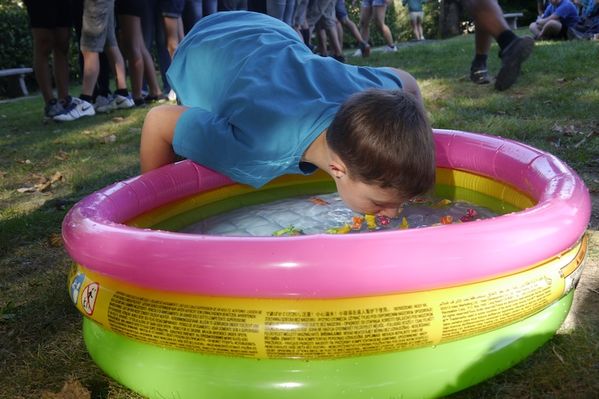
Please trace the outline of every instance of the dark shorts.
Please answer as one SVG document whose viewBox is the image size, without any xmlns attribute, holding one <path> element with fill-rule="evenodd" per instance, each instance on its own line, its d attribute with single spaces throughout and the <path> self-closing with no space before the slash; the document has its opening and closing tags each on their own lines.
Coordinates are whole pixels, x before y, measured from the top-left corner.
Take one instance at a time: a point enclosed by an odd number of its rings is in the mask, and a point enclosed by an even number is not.
<svg viewBox="0 0 599 399">
<path fill-rule="evenodd" d="M 60 27 L 71 27 L 73 24 L 71 6 L 71 1 L 67 0 L 25 0 L 31 28 L 35 28 L 52 29 Z"/>
<path fill-rule="evenodd" d="M 159 5 L 161 13 L 164 17 L 177 18 L 181 16 L 185 5 L 185 0 L 160 0 Z"/>
<path fill-rule="evenodd" d="M 143 0 L 115 0 L 115 11 L 116 15 L 129 15 L 139 17 L 141 18 L 144 13 L 144 6 L 146 2 Z"/>
</svg>

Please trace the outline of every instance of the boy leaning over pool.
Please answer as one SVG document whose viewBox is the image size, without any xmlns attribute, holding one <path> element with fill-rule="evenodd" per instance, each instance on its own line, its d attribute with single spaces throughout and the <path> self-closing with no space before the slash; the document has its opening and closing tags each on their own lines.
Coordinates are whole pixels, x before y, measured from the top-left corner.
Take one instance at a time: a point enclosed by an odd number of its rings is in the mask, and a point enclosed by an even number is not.
<svg viewBox="0 0 599 399">
<path fill-rule="evenodd" d="M 283 174 L 309 174 L 319 168 L 331 175 L 344 202 L 356 212 L 394 217 L 405 200 L 428 191 L 433 186 L 435 170 L 433 138 L 416 81 L 406 72 L 398 69 L 351 66 L 311 53 L 291 27 L 267 15 L 249 12 L 216 13 L 200 20 L 179 45 L 167 75 L 181 105 L 162 105 L 149 110 L 143 126 L 140 150 L 141 170 L 145 172 L 175 161 L 177 155 L 187 158 L 221 173 L 240 183 L 258 187 Z"/>
</svg>

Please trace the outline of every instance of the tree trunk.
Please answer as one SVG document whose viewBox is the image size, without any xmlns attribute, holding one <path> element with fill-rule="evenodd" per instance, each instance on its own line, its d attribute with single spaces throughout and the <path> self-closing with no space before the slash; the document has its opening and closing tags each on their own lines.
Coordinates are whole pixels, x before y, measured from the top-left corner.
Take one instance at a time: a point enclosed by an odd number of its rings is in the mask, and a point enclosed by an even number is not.
<svg viewBox="0 0 599 399">
<path fill-rule="evenodd" d="M 439 32 L 441 37 L 445 38 L 458 35 L 461 33 L 460 26 L 460 20 L 461 8 L 459 2 L 461 0 L 441 0 L 439 22 Z"/>
</svg>

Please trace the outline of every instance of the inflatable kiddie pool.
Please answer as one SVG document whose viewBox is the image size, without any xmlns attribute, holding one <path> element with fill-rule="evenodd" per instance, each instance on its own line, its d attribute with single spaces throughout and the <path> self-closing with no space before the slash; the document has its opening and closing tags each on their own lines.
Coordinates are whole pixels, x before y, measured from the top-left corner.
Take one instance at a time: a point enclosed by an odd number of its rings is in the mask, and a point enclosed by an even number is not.
<svg viewBox="0 0 599 399">
<path fill-rule="evenodd" d="M 514 365 L 547 341 L 560 326 L 570 308 L 574 288 L 580 275 L 587 246 L 585 232 L 590 216 L 590 197 L 581 179 L 556 157 L 523 144 L 491 136 L 455 131 L 435 130 L 437 161 L 437 194 L 447 198 L 468 200 L 495 208 L 502 216 L 467 223 L 360 234 L 336 235 L 319 234 L 290 237 L 228 237 L 176 232 L 192 222 L 244 206 L 300 195 L 330 192 L 335 187 L 325 174 L 281 177 L 257 191 L 186 160 L 113 185 L 86 197 L 71 210 L 63 222 L 63 238 L 68 252 L 76 263 L 68 280 L 71 297 L 84 316 L 83 335 L 92 358 L 111 377 L 147 397 L 208 398 L 386 398 L 437 397 L 471 386 Z"/>
</svg>

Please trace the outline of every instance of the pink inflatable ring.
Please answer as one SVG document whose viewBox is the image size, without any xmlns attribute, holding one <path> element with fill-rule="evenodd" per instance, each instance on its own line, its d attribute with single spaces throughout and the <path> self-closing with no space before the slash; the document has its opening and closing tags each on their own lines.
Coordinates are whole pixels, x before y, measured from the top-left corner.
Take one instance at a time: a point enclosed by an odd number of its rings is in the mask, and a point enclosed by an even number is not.
<svg viewBox="0 0 599 399">
<path fill-rule="evenodd" d="M 477 184 L 497 184 L 493 195 L 505 203 L 514 203 L 513 197 L 525 198 L 523 210 L 476 222 L 365 234 L 333 235 L 322 234 L 293 237 L 231 237 L 195 235 L 137 227 L 144 224 L 133 220 L 151 211 L 177 208 L 177 204 L 194 202 L 194 196 L 220 192 L 231 201 L 243 202 L 243 194 L 237 199 L 232 194 L 254 191 L 187 160 L 116 184 L 91 194 L 71 209 L 63 223 L 63 235 L 66 248 L 73 259 L 90 270 L 136 286 L 165 291 L 216 296 L 266 298 L 298 297 L 307 298 L 340 298 L 426 290 L 467 284 L 523 271 L 555 257 L 577 245 L 586 230 L 590 216 L 590 198 L 585 185 L 572 169 L 554 156 L 523 144 L 493 136 L 446 130 L 435 130 L 438 175 L 452 184 L 460 170 L 478 177 Z M 307 180 L 325 181 L 322 176 L 310 177 L 283 177 L 262 189 L 267 191 L 274 187 L 293 187 Z M 177 213 L 161 212 L 175 218 Z"/>
</svg>

